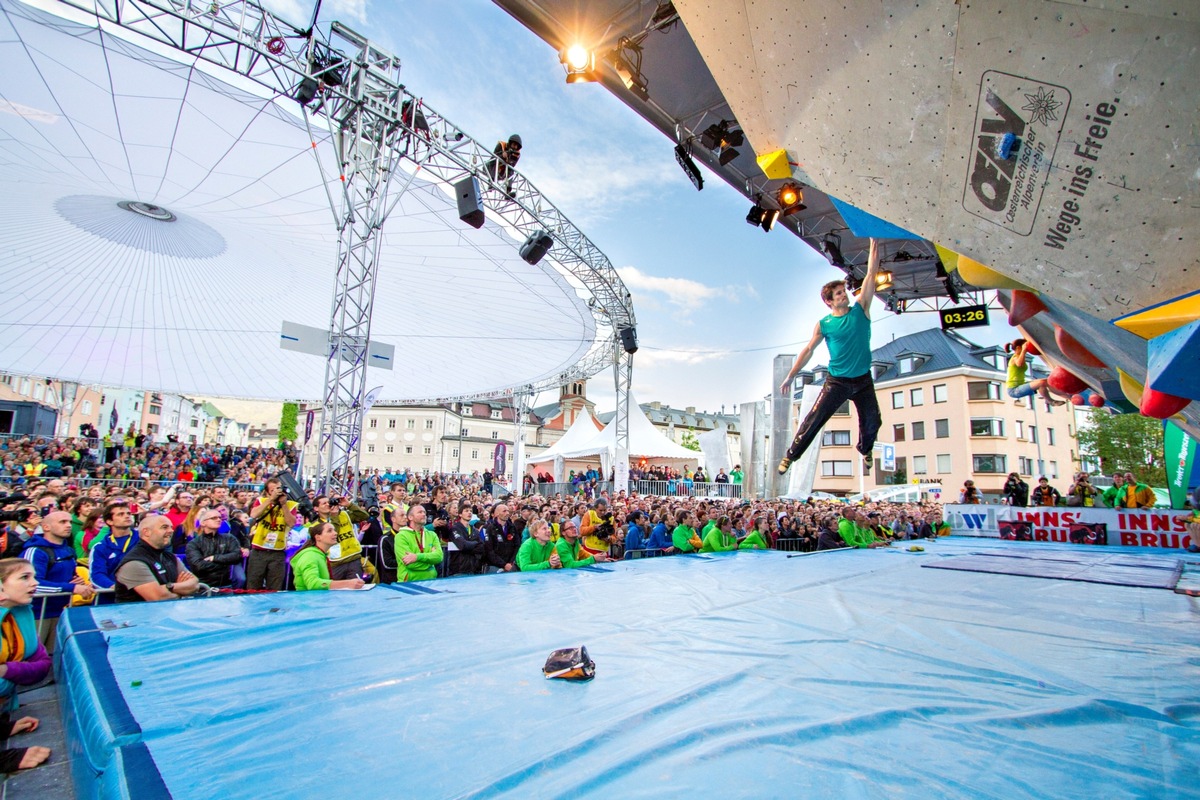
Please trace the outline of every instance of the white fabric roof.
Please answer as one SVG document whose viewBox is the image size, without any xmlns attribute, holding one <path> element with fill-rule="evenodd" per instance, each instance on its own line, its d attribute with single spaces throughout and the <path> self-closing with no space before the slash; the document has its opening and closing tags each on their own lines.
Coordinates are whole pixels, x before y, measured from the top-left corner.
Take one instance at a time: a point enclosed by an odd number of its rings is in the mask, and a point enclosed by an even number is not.
<svg viewBox="0 0 1200 800">
<path fill-rule="evenodd" d="M 600 431 L 594 418 L 585 406 L 574 422 L 564 435 L 547 450 L 532 456 L 528 459 L 528 463 L 533 464 L 549 462 L 560 456 L 564 453 L 586 445 L 593 440 Z"/>
<path fill-rule="evenodd" d="M 631 396 L 629 416 L 629 456 L 642 458 L 675 459 L 697 462 L 701 454 L 683 447 L 668 438 L 656 428 Z M 593 438 L 574 450 L 564 450 L 559 454 L 564 458 L 577 458 L 599 455 L 607 455 L 610 459 L 615 453 L 615 417 L 605 428 L 597 432 Z"/>
<path fill-rule="evenodd" d="M 0 0 L 0 279 L 0 371 L 175 393 L 270 399 L 318 400 L 324 391 L 325 359 L 279 349 L 282 320 L 323 328 L 329 324 L 336 268 L 337 237 L 325 184 L 295 101 L 259 98 L 234 75 L 217 77 L 121 40 L 10 0 Z M 581 360 L 596 339 L 595 322 L 581 294 L 549 257 L 534 267 L 519 259 L 516 242 L 493 221 L 478 231 L 461 222 L 449 191 L 416 178 L 385 224 L 371 338 L 397 347 L 394 371 L 371 368 L 366 385 L 384 385 L 378 403 L 495 391 L 551 378 Z M 316 148 L 335 199 L 341 189 L 327 132 L 315 130 Z M 139 201 L 167 208 L 177 219 L 158 221 L 117 206 L 120 201 Z"/>
</svg>

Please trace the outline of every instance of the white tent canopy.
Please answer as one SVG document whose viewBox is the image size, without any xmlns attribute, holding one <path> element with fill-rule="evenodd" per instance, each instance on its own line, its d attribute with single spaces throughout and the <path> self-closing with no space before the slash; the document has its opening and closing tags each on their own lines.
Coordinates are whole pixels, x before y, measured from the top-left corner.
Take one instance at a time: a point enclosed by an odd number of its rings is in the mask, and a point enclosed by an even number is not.
<svg viewBox="0 0 1200 800">
<path fill-rule="evenodd" d="M 6 222 L 0 230 L 0 371 L 97 384 L 180 393 L 268 399 L 317 400 L 324 394 L 326 359 L 280 349 L 281 323 L 286 320 L 324 329 L 328 326 L 337 266 L 337 233 L 329 200 L 340 196 L 339 172 L 329 130 L 307 130 L 295 100 L 268 97 L 236 76 L 142 48 L 119 29 L 100 31 L 11 0 L 0 0 L 0 214 Z M 449 188 L 427 182 L 418 174 L 384 225 L 370 339 L 395 346 L 395 370 L 370 369 L 366 385 L 382 385 L 378 403 L 502 392 L 555 377 L 579 362 L 599 340 L 585 292 L 551 257 L 531 266 L 518 256 L 518 243 L 494 220 L 475 231 L 460 220 Z"/>
<path fill-rule="evenodd" d="M 700 454 L 681 446 L 667 437 L 656 428 L 631 396 L 629 418 L 629 458 L 670 459 L 696 463 Z M 614 419 L 591 439 L 575 449 L 562 451 L 561 455 L 564 459 L 600 456 L 606 471 L 614 456 L 616 448 Z"/>
<path fill-rule="evenodd" d="M 533 464 L 544 463 L 553 460 L 557 457 L 562 457 L 563 453 L 575 450 L 585 445 L 595 438 L 601 429 L 595 419 L 585 407 L 564 435 L 547 450 L 530 456 L 528 463 Z"/>
</svg>

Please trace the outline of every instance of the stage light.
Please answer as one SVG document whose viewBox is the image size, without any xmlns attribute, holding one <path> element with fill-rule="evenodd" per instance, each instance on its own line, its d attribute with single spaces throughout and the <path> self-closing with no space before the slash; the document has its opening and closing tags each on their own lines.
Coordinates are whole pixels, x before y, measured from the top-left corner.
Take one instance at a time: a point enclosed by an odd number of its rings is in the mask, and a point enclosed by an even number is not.
<svg viewBox="0 0 1200 800">
<path fill-rule="evenodd" d="M 677 161 L 695 187 L 699 190 L 703 190 L 703 177 L 698 167 L 695 163 L 690 154 L 690 147 L 682 144 L 676 146 L 675 151 L 675 157 Z"/>
<path fill-rule="evenodd" d="M 862 280 L 857 277 L 852 273 L 848 273 L 846 280 L 846 287 L 848 291 L 856 295 L 861 291 L 862 285 Z"/>
<path fill-rule="evenodd" d="M 312 78 L 307 77 L 302 79 L 296 91 L 295 98 L 302 106 L 307 106 L 315 97 L 319 89 L 319 85 L 317 81 Z"/>
<path fill-rule="evenodd" d="M 841 242 L 840 235 L 831 231 L 825 234 L 822 244 L 822 249 L 832 265 L 842 268 L 846 268 L 846 263 L 843 255 L 840 249 Z"/>
<path fill-rule="evenodd" d="M 765 232 L 770 232 L 773 228 L 780 215 L 780 211 L 777 209 L 765 209 L 763 215 L 760 225 Z"/>
<path fill-rule="evenodd" d="M 885 291 L 893 287 L 894 283 L 893 278 L 893 273 L 885 270 L 877 273 L 876 276 L 876 291 Z"/>
<path fill-rule="evenodd" d="M 610 55 L 609 59 L 618 75 L 628 90 L 644 102 L 649 101 L 648 82 L 641 70 L 642 60 L 642 50 L 639 43 L 626 37 L 622 37 Z"/>
<path fill-rule="evenodd" d="M 757 227 L 762 223 L 764 217 L 765 211 L 761 204 L 761 194 L 755 198 L 755 203 L 747 214 L 746 219 L 747 223 Z"/>
<path fill-rule="evenodd" d="M 800 185 L 790 182 L 780 188 L 777 197 L 783 216 L 788 216 L 802 210 L 808 208 L 803 202 L 803 194 Z"/>
<path fill-rule="evenodd" d="M 700 141 L 705 147 L 718 155 L 718 162 L 723 167 L 738 156 L 739 152 L 735 148 L 744 143 L 744 133 L 740 130 L 730 130 L 730 126 L 737 123 L 729 120 L 722 120 L 711 125 L 700 134 Z"/>
<path fill-rule="evenodd" d="M 598 79 L 595 73 L 595 57 L 593 52 L 577 43 L 560 52 L 560 61 L 566 69 L 566 83 L 571 84 L 582 82 L 592 82 Z"/>
</svg>

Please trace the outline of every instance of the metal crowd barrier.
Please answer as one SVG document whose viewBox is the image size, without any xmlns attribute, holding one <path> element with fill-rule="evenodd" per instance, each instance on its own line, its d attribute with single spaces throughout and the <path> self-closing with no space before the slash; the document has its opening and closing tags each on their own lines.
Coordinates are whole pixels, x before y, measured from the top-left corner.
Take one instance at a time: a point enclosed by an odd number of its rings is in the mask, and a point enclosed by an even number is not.
<svg viewBox="0 0 1200 800">
<path fill-rule="evenodd" d="M 669 497 L 677 496 L 681 497 L 742 498 L 742 484 L 707 482 L 697 482 L 680 479 L 674 480 L 630 480 L 630 491 L 642 495 Z"/>
<path fill-rule="evenodd" d="M 34 596 L 33 603 L 35 613 L 37 634 L 40 638 L 49 600 L 54 599 L 72 597 L 74 593 L 61 591 L 50 593 L 39 593 Z M 115 603 L 115 590 L 111 588 L 95 588 L 95 595 L 93 599 L 88 605 L 98 606 L 111 604 Z"/>
<path fill-rule="evenodd" d="M 623 558 L 627 560 L 642 558 L 660 557 L 665 555 L 662 549 L 643 549 L 625 550 Z"/>
<path fill-rule="evenodd" d="M 773 549 L 786 552 L 806 552 L 807 548 L 805 547 L 806 541 L 802 539 L 794 538 L 781 538 L 776 540 Z"/>
<path fill-rule="evenodd" d="M 232 491 L 245 490 L 260 493 L 262 489 L 263 483 L 235 483 L 200 481 L 185 482 L 166 478 L 161 479 L 133 478 L 68 477 L 63 479 L 80 487 L 85 488 L 96 485 L 138 489 L 150 486 L 159 486 L 166 488 L 179 483 L 185 488 L 195 491 L 224 487 Z"/>
</svg>

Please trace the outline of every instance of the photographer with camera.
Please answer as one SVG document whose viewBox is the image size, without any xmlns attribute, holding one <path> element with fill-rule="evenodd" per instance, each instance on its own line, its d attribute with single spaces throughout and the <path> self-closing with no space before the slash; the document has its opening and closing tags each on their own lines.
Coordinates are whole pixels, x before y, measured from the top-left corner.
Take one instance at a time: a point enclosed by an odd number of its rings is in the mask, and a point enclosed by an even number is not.
<svg viewBox="0 0 1200 800">
<path fill-rule="evenodd" d="M 0 496 L 0 523 L 6 523 L 0 533 L 0 558 L 5 558 L 18 556 L 33 529 L 36 510 L 31 506 L 23 505 L 28 499 L 26 495 L 19 493 Z"/>
<path fill-rule="evenodd" d="M 320 495 L 314 499 L 315 518 L 309 525 L 314 531 L 318 525 L 328 522 L 333 525 L 337 533 L 336 543 L 327 551 L 331 579 L 337 581 L 364 577 L 361 563 L 362 548 L 349 512 L 342 509 L 341 499 Z"/>
<path fill-rule="evenodd" d="M 264 589 L 279 591 L 283 589 L 286 570 L 286 558 L 287 534 L 297 523 L 296 511 L 298 504 L 288 498 L 278 477 L 272 477 L 265 482 L 262 495 L 253 503 L 250 513 L 252 528 L 251 548 L 246 568 L 246 588 L 251 590 Z"/>
<path fill-rule="evenodd" d="M 609 549 L 611 539 L 615 531 L 612 513 L 608 505 L 608 501 L 603 498 L 598 498 L 595 502 L 593 507 L 584 514 L 579 527 L 583 537 L 581 547 L 583 557 L 592 556 L 602 553 L 607 554 Z"/>
</svg>

